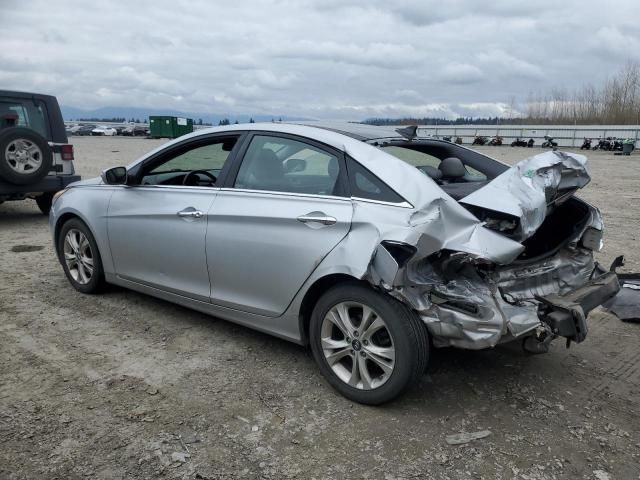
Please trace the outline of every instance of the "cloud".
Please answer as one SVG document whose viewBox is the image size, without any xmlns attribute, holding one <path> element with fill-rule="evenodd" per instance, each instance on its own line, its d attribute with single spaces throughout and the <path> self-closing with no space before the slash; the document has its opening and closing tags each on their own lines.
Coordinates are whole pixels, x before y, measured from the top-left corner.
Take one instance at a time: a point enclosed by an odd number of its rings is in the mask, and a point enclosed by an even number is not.
<svg viewBox="0 0 640 480">
<path fill-rule="evenodd" d="M 487 52 L 476 54 L 477 61 L 486 66 L 492 71 L 494 76 L 509 77 L 521 77 L 535 80 L 544 77 L 544 70 L 539 66 L 532 63 L 524 58 L 514 56 L 506 52 L 502 49 L 494 49 Z"/>
<path fill-rule="evenodd" d="M 498 114 L 512 96 L 521 101 L 532 91 L 545 93 L 554 87 L 565 88 L 602 81 L 627 58 L 640 55 L 640 34 L 634 21 L 640 16 L 640 2 L 633 0 L 612 0 L 611 8 L 602 9 L 597 0 L 536 1 L 496 0 L 492 2 L 416 0 L 254 0 L 250 2 L 213 2 L 206 0 L 163 0 L 128 2 L 126 8 L 115 7 L 113 2 L 29 0 L 0 0 L 0 16 L 3 20 L 3 46 L 0 50 L 0 78 L 3 88 L 54 93 L 63 104 L 87 109 L 113 105 L 228 114 L 270 114 L 358 120 L 367 116 L 439 115 L 444 116 Z"/>
<path fill-rule="evenodd" d="M 637 31 L 631 31 L 627 33 L 623 33 L 618 26 L 604 26 L 599 28 L 594 37 L 590 42 L 596 50 L 607 56 L 612 56 L 616 58 L 626 59 L 631 58 L 640 59 L 640 36 Z"/>
<path fill-rule="evenodd" d="M 444 66 L 442 73 L 442 78 L 447 81 L 456 84 L 466 84 L 475 83 L 482 80 L 484 77 L 482 70 L 476 66 L 464 63 L 452 63 Z"/>
</svg>

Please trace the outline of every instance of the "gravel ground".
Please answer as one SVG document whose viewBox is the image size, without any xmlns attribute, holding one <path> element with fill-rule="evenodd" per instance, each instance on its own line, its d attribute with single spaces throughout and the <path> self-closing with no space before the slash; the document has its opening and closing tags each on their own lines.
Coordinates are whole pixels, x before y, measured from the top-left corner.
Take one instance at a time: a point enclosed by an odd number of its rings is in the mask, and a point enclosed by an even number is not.
<svg viewBox="0 0 640 480">
<path fill-rule="evenodd" d="M 321 377 L 309 352 L 298 346 L 146 296 L 115 288 L 100 296 L 83 296 L 71 288 L 54 256 L 46 221 L 32 200 L 0 205 L 0 479 L 41 479 L 183 478 L 190 479 L 248 478 L 513 479 L 640 479 L 640 377 L 639 324 L 626 324 L 599 310 L 591 315 L 588 340 L 567 350 L 559 340 L 547 355 L 527 356 L 515 345 L 477 352 L 448 349 L 433 351 L 429 368 L 419 386 L 396 402 L 375 408 L 353 404 L 335 393 Z M 619 253 L 627 254 L 627 271 L 640 271 L 640 253 L 637 246 L 640 211 L 640 158 L 591 153 L 593 181 L 581 195 L 601 208 L 607 225 L 606 246 L 598 258 L 606 265 Z M 96 176 L 104 167 L 127 163 L 163 142 L 128 138 L 74 138 L 78 172 L 84 177 Z M 489 430 L 491 435 L 456 447 L 445 442 L 448 434 Z M 512 162 L 530 153 L 530 149 L 482 148 L 497 158 Z"/>
</svg>

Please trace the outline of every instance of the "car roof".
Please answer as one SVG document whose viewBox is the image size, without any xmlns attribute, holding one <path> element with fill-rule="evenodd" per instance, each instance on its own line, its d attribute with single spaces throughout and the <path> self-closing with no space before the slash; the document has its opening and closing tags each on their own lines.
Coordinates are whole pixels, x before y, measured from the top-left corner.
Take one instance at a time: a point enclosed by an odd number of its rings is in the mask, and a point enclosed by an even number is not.
<svg viewBox="0 0 640 480">
<path fill-rule="evenodd" d="M 402 127 L 390 126 L 380 126 L 344 121 L 295 121 L 290 123 L 309 126 L 323 129 L 343 134 L 362 141 L 367 141 L 381 139 L 400 139 L 404 138 L 395 130 Z"/>
<path fill-rule="evenodd" d="M 0 90 L 0 97 L 8 96 L 13 97 L 22 98 L 26 98 L 31 99 L 29 98 L 37 97 L 43 99 L 55 99 L 55 96 L 46 94 L 35 93 L 31 92 L 16 91 L 8 90 Z"/>
<path fill-rule="evenodd" d="M 159 147 L 140 158 L 131 164 L 130 168 L 149 157 L 172 146 L 199 137 L 213 134 L 252 131 L 258 131 L 289 134 L 317 141 L 346 153 L 386 183 L 394 190 L 413 205 L 419 204 L 425 190 L 430 190 L 436 185 L 431 179 L 406 162 L 367 143 L 361 138 L 354 137 L 355 133 L 348 135 L 342 131 L 314 126 L 289 123 L 278 123 L 266 122 L 261 123 L 237 124 L 200 129 L 193 133 L 185 135 Z M 397 134 L 391 138 L 403 138 Z"/>
</svg>

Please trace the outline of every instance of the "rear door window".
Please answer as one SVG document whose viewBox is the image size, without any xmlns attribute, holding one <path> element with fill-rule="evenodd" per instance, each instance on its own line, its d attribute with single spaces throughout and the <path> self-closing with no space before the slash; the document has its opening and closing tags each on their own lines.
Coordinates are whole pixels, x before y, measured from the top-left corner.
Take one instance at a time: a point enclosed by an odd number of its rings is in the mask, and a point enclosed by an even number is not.
<svg viewBox="0 0 640 480">
<path fill-rule="evenodd" d="M 13 127 L 19 127 L 30 128 L 48 140 L 52 138 L 48 127 L 46 107 L 44 103 L 38 100 L 2 98 L 0 101 L 0 130 Z"/>
<path fill-rule="evenodd" d="M 255 135 L 245 154 L 234 185 L 235 188 L 319 195 L 340 195 L 340 184 L 338 180 L 340 173 L 340 163 L 337 157 L 327 151 L 305 142 L 282 137 L 274 137 L 263 135 Z"/>
</svg>

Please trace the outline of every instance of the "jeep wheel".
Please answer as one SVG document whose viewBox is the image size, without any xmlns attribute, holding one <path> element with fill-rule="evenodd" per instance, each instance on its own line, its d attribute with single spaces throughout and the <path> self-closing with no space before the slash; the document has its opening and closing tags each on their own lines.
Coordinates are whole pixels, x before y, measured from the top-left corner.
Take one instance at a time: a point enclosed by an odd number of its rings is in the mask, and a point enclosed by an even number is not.
<svg viewBox="0 0 640 480">
<path fill-rule="evenodd" d="M 50 171 L 53 160 L 52 151 L 45 138 L 29 128 L 15 127 L 0 132 L 0 178 L 16 185 L 26 185 L 34 183 L 43 178 Z"/>
</svg>

